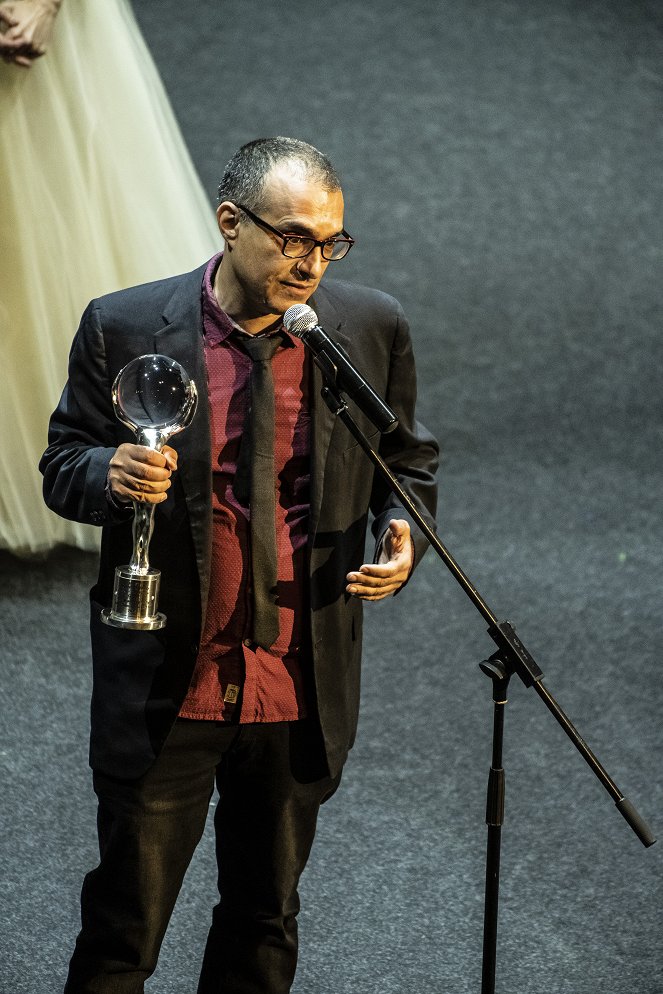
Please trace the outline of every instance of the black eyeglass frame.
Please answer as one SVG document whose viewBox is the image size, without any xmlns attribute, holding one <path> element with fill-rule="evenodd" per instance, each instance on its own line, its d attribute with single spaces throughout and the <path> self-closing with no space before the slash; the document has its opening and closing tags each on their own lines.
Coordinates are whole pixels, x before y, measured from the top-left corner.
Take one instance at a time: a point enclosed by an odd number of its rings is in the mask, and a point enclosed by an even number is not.
<svg viewBox="0 0 663 994">
<path fill-rule="evenodd" d="M 318 240 L 306 235 L 283 232 L 273 226 L 258 216 L 245 206 L 241 204 L 236 204 L 237 208 L 246 214 L 252 222 L 280 238 L 282 242 L 281 251 L 286 258 L 299 259 L 306 258 L 316 247 L 320 247 L 323 259 L 327 261 L 340 261 L 346 257 L 355 242 L 346 229 L 342 229 L 342 238 L 335 237 L 323 240 Z M 288 255 L 286 250 L 289 239 L 305 240 L 312 243 L 311 248 L 303 254 L 296 256 Z M 325 255 L 325 246 L 332 246 L 338 244 L 344 244 L 349 246 L 342 256 L 332 257 Z"/>
</svg>

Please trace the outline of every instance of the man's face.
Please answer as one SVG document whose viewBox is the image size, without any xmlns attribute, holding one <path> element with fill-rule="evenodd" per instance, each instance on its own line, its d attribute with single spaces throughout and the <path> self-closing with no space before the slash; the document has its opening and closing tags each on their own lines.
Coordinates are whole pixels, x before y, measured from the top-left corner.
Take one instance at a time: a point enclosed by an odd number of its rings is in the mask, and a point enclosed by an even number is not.
<svg viewBox="0 0 663 994">
<path fill-rule="evenodd" d="M 222 204 L 218 212 L 221 231 L 226 242 L 222 293 L 235 320 L 282 315 L 291 304 L 306 302 L 315 291 L 328 265 L 318 246 L 306 258 L 292 259 L 282 255 L 280 239 L 244 216 L 238 221 L 232 217 L 233 212 Z M 330 191 L 304 175 L 297 163 L 286 162 L 274 167 L 266 179 L 263 207 L 257 212 L 261 218 L 284 233 L 308 235 L 320 241 L 341 234 L 343 227 L 343 197 L 340 190 Z"/>
</svg>

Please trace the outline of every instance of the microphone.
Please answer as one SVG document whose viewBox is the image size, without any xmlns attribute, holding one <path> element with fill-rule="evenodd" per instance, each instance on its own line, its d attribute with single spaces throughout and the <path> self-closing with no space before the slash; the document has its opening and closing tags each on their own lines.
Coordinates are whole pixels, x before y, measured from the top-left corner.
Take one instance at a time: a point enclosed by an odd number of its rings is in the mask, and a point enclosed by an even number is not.
<svg viewBox="0 0 663 994">
<path fill-rule="evenodd" d="M 398 425 L 398 418 L 390 407 L 382 400 L 352 363 L 344 350 L 331 339 L 318 323 L 318 317 L 312 308 L 304 304 L 294 304 L 287 309 L 283 317 L 283 323 L 286 330 L 302 340 L 311 351 L 316 359 L 325 360 L 334 367 L 337 386 L 349 396 L 382 434 L 392 431 Z M 317 362 L 320 367 L 325 370 L 325 363 Z"/>
</svg>

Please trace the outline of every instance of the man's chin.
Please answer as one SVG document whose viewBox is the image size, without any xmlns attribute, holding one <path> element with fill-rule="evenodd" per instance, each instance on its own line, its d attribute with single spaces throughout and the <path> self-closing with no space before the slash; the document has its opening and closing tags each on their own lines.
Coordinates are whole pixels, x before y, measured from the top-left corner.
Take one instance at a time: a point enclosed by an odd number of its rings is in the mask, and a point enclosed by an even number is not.
<svg viewBox="0 0 663 994">
<path fill-rule="evenodd" d="M 283 313 L 291 304 L 306 303 L 314 293 L 315 287 L 313 286 L 300 287 L 284 285 L 283 292 L 280 296 L 287 302 L 283 308 Z"/>
</svg>

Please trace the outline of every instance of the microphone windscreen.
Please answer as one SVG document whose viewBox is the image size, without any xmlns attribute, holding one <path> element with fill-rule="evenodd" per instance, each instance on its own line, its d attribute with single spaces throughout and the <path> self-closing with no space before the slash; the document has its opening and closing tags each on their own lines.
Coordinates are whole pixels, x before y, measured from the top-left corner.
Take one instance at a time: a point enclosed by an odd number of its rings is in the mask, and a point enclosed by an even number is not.
<svg viewBox="0 0 663 994">
<path fill-rule="evenodd" d="M 290 333 L 298 337 L 318 324 L 318 319 L 314 310 L 309 306 L 305 304 L 294 304 L 285 311 L 283 318 L 283 323 L 286 330 Z"/>
</svg>

